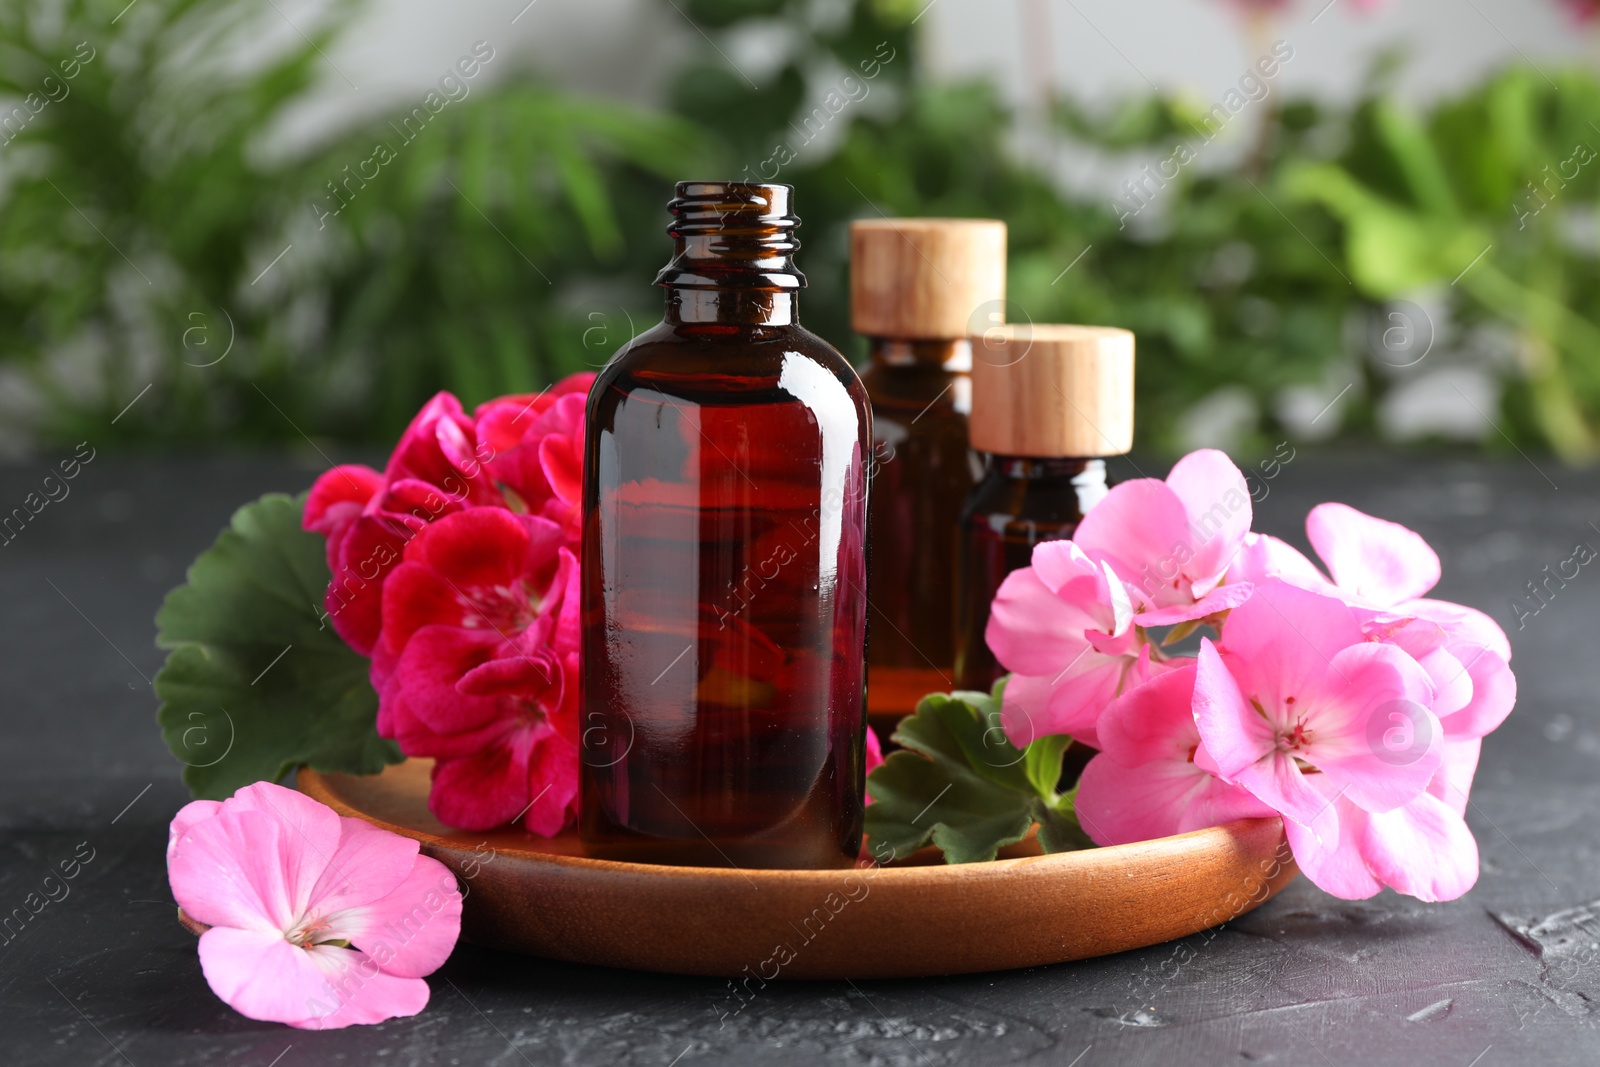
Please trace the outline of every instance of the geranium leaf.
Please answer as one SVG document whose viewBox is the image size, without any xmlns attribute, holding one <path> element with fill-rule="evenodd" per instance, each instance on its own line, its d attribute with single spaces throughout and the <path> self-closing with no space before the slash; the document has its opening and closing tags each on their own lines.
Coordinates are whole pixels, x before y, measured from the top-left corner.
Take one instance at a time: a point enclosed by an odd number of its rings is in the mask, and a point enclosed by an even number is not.
<svg viewBox="0 0 1600 1067">
<path fill-rule="evenodd" d="M 1080 847 L 1070 832 L 1077 827 L 1069 800 L 1062 808 L 1053 778 L 1041 791 L 1030 777 L 1030 764 L 1045 765 L 1053 757 L 1058 779 L 1066 738 L 1041 738 L 1025 751 L 1014 748 L 998 728 L 1001 685 L 991 695 L 969 692 L 930 695 L 898 726 L 892 739 L 902 747 L 869 775 L 867 787 L 873 801 L 866 811 L 866 829 L 875 853 L 885 844 L 901 859 L 932 842 L 951 864 L 993 860 L 1001 847 L 1023 840 L 1036 821 L 1041 823 L 1041 844 L 1049 851 Z M 1029 761 L 1035 745 L 1048 752 Z M 1047 820 L 1054 824 L 1047 841 L 1043 831 Z"/>
<path fill-rule="evenodd" d="M 1025 767 L 1028 778 L 1034 789 L 1042 797 L 1054 797 L 1062 777 L 1063 756 L 1073 740 L 1067 735 L 1049 735 L 1035 740 L 1025 751 Z"/>
<path fill-rule="evenodd" d="M 374 773 L 403 758 L 396 747 L 375 733 L 377 697 L 368 679 L 368 660 L 349 648 L 325 622 L 321 606 L 329 578 L 323 538 L 300 528 L 305 497 L 269 494 L 235 512 L 229 528 L 188 568 L 187 582 L 169 593 L 156 617 L 158 646 L 171 651 L 153 684 L 161 705 L 157 714 L 168 747 L 185 766 L 183 778 L 193 796 L 220 799 L 255 781 L 277 781 L 298 765 L 357 774 Z"/>
</svg>

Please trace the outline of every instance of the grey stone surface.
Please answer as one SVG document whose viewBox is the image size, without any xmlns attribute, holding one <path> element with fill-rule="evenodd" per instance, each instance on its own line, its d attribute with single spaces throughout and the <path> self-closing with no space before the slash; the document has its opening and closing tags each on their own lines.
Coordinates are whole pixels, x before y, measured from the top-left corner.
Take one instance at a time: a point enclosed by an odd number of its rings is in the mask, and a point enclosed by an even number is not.
<svg viewBox="0 0 1600 1067">
<path fill-rule="evenodd" d="M 162 596 L 238 505 L 269 489 L 303 489 L 317 470 L 301 462 L 244 458 L 96 460 L 0 553 L 0 914 L 19 904 L 61 860 L 91 855 L 65 895 L 0 944 L 0 1062 L 7 1064 L 288 1067 L 316 1064 L 678 1064 L 1001 1064 L 1216 1064 L 1595 1065 L 1600 1055 L 1600 712 L 1600 657 L 1591 628 L 1600 608 L 1600 573 L 1587 566 L 1519 629 L 1510 604 L 1583 541 L 1600 549 L 1600 474 L 1569 472 L 1542 458 L 1492 463 L 1361 454 L 1295 458 L 1270 482 L 1255 525 L 1300 543 L 1304 510 L 1331 498 L 1413 525 L 1440 550 L 1446 574 L 1438 594 L 1484 608 L 1511 632 L 1522 698 L 1507 725 L 1487 742 L 1469 817 L 1483 852 L 1482 879 L 1463 900 L 1432 906 L 1387 893 L 1366 902 L 1335 901 L 1301 879 L 1273 901 L 1214 935 L 1093 961 L 1024 971 L 915 981 L 775 983 L 734 1016 L 725 982 L 565 965 L 464 945 L 432 980 L 432 1002 L 419 1017 L 331 1033 L 307 1033 L 241 1018 L 209 994 L 190 936 L 176 924 L 162 861 L 167 821 L 187 797 L 154 725 L 152 616 Z M 44 462 L 0 469 L 0 513 L 20 504 L 47 471 Z"/>
</svg>

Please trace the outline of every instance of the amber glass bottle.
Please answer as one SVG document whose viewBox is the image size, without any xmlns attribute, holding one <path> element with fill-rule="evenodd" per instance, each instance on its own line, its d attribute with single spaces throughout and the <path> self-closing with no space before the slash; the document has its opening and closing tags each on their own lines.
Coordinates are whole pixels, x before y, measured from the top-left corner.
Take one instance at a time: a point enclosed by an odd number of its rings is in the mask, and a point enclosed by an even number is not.
<svg viewBox="0 0 1600 1067">
<path fill-rule="evenodd" d="M 954 640 L 951 625 L 954 590 L 955 517 L 978 478 L 979 465 L 967 442 L 972 354 L 968 335 L 1002 320 L 1005 291 L 1006 224 L 991 219 L 865 219 L 852 224 L 852 323 L 869 341 L 869 360 L 861 372 L 872 405 L 874 433 L 868 708 L 874 722 L 884 734 L 927 693 L 948 691 L 953 685 Z"/>
<path fill-rule="evenodd" d="M 985 474 L 960 511 L 957 555 L 956 671 L 959 688 L 986 691 L 1006 672 L 996 662 L 985 640 L 990 604 L 1003 579 L 1012 571 L 1029 565 L 1035 544 L 1071 537 L 1085 513 L 1108 492 L 1103 457 L 1127 452 L 1132 444 L 1134 336 L 1126 330 L 1098 327 L 1034 325 L 993 328 L 975 342 L 971 436 L 973 446 L 984 456 Z"/>
<path fill-rule="evenodd" d="M 864 787 L 863 663 L 867 604 L 865 547 L 870 416 L 864 388 L 844 357 L 798 323 L 796 290 L 805 284 L 791 258 L 799 247 L 789 186 L 687 181 L 670 204 L 675 254 L 656 282 L 667 289 L 664 321 L 623 347 L 596 378 L 587 406 L 582 568 L 581 835 L 592 855 L 645 862 L 780 868 L 847 867 L 860 853 Z"/>
</svg>

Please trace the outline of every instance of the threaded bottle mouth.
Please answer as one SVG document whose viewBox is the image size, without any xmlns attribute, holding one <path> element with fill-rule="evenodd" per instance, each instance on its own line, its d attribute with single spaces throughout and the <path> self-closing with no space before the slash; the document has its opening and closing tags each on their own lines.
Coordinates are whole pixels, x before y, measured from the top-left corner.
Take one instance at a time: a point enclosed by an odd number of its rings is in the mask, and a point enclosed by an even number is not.
<svg viewBox="0 0 1600 1067">
<path fill-rule="evenodd" d="M 657 275 L 656 285 L 680 288 L 790 290 L 806 287 L 805 277 L 791 261 L 801 245 L 794 233 L 801 221 L 792 211 L 793 187 L 767 183 L 691 181 L 677 183 L 675 198 L 668 204 L 673 220 L 667 231 L 675 240 L 672 261 Z"/>
</svg>

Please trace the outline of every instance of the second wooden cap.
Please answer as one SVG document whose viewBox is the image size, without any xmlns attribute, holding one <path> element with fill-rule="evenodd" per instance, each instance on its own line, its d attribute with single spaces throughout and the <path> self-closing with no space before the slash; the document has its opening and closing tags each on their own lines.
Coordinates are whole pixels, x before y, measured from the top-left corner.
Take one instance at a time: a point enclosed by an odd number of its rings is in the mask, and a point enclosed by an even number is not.
<svg viewBox="0 0 1600 1067">
<path fill-rule="evenodd" d="M 998 455 L 1036 457 L 1099 457 L 1126 453 L 1132 448 L 1134 403 L 1134 334 L 1124 329 L 1097 326 L 1022 324 L 995 327 L 973 338 L 969 435 L 973 449 Z"/>
<path fill-rule="evenodd" d="M 851 288 L 853 329 L 866 336 L 901 339 L 958 340 L 1004 319 L 1006 240 L 1006 224 L 998 220 L 947 218 L 886 218 L 855 221 L 851 226 Z"/>
</svg>

